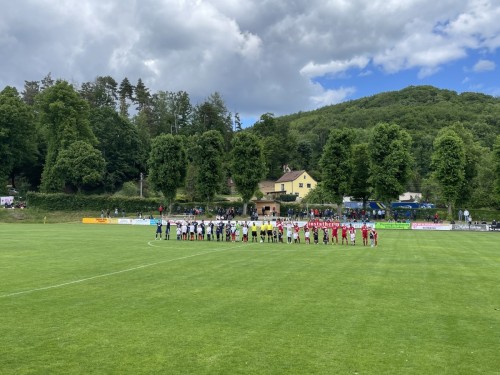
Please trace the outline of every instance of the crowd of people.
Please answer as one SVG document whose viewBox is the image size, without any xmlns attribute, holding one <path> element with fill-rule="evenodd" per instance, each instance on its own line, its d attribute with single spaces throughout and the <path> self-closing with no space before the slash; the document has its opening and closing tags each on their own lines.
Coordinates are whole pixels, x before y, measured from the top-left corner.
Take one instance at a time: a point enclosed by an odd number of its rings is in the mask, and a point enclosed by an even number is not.
<svg viewBox="0 0 500 375">
<path fill-rule="evenodd" d="M 264 221 L 258 226 L 256 222 L 238 221 L 195 221 L 179 221 L 175 223 L 176 228 L 175 239 L 181 241 L 205 241 L 279 243 L 300 244 L 302 236 L 305 244 L 327 244 L 352 246 L 356 246 L 357 229 L 351 224 L 331 222 L 310 221 L 301 227 L 298 223 L 288 220 L 277 219 L 276 222 Z M 378 243 L 378 232 L 364 222 L 360 229 L 363 246 L 377 247 Z M 161 240 L 163 233 L 163 220 L 157 220 L 155 240 Z M 171 232 L 171 223 L 167 220 L 164 239 L 169 240 Z"/>
</svg>

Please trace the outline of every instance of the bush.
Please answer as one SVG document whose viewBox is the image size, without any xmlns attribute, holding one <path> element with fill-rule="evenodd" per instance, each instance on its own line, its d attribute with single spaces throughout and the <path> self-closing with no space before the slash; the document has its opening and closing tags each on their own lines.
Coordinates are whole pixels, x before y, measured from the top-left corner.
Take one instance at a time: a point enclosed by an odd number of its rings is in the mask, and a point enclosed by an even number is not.
<svg viewBox="0 0 500 375">
<path fill-rule="evenodd" d="M 296 195 L 292 194 L 284 194 L 280 195 L 278 200 L 284 202 L 295 202 L 297 197 Z"/>
<path fill-rule="evenodd" d="M 128 197 L 137 197 L 139 194 L 139 190 L 136 183 L 131 181 L 124 183 L 122 189 L 115 195 L 122 195 Z"/>
<path fill-rule="evenodd" d="M 262 199 L 264 195 L 262 191 L 261 190 L 257 190 L 255 193 L 255 196 L 257 200 L 261 200 Z"/>
<path fill-rule="evenodd" d="M 117 207 L 120 212 L 125 209 L 125 212 L 144 212 L 142 213 L 156 212 L 158 208 L 161 204 L 165 204 L 162 199 L 154 198 L 126 197 L 103 195 L 89 195 L 75 194 L 73 195 L 61 193 L 49 194 L 29 192 L 27 195 L 27 206 L 46 210 L 61 211 L 89 211 L 93 210 L 97 211 L 110 209 L 112 212 Z"/>
</svg>

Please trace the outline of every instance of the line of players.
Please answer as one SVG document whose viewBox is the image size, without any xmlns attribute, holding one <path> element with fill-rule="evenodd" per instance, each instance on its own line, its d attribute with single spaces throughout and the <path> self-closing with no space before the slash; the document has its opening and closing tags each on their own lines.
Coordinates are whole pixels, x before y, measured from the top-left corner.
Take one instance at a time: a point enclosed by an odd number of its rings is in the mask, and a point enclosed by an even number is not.
<svg viewBox="0 0 500 375">
<path fill-rule="evenodd" d="M 248 242 L 251 235 L 251 242 L 258 242 L 258 233 L 260 237 L 260 242 L 277 243 L 284 243 L 284 233 L 286 229 L 286 239 L 288 244 L 301 243 L 300 228 L 298 224 L 290 221 L 282 221 L 278 219 L 275 226 L 269 221 L 258 226 L 255 222 L 249 223 L 245 221 L 227 222 L 221 221 L 217 223 L 210 222 L 184 221 L 176 223 L 176 240 L 198 240 L 236 242 Z M 326 245 L 331 241 L 334 245 L 339 245 L 339 229 L 341 234 L 341 245 L 356 245 L 356 228 L 352 225 L 333 223 L 330 236 L 329 228 L 322 223 L 310 222 L 302 227 L 305 243 L 310 244 L 312 235 L 314 244 L 319 244 L 320 231 L 322 231 L 322 243 Z M 368 246 L 368 239 L 372 248 L 378 245 L 378 234 L 376 230 L 363 223 L 361 230 L 363 246 Z M 162 220 L 157 220 L 155 239 L 162 239 Z M 165 239 L 170 240 L 170 221 L 167 221 L 165 232 Z"/>
</svg>

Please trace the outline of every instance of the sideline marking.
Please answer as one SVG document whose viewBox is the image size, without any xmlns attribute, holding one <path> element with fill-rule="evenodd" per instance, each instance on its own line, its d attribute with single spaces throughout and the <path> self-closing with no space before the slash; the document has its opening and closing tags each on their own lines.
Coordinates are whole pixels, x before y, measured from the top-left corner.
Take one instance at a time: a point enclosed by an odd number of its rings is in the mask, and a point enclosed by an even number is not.
<svg viewBox="0 0 500 375">
<path fill-rule="evenodd" d="M 80 283 L 96 279 L 115 275 L 136 270 L 154 266 L 160 264 L 181 260 L 203 255 L 214 253 L 236 248 L 243 247 L 243 245 L 238 245 L 240 246 L 235 246 L 221 249 L 188 255 L 183 257 L 165 260 L 153 263 L 146 264 L 122 270 L 90 277 L 54 285 L 27 290 L 23 291 L 0 295 L 0 298 L 4 298 L 11 297 L 19 295 L 27 294 L 35 292 L 58 288 L 66 286 Z M 150 240 L 147 244 L 153 247 L 160 247 L 149 244 Z"/>
</svg>

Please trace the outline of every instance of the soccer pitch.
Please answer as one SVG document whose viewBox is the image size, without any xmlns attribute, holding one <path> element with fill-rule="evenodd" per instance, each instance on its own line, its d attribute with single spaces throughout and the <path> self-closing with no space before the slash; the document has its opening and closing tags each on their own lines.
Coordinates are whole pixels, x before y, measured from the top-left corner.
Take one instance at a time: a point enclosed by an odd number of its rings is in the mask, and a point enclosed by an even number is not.
<svg viewBox="0 0 500 375">
<path fill-rule="evenodd" d="M 46 225 L 0 224 L 0 374 L 398 374 L 500 374 L 500 235 L 496 233 L 399 231 L 380 231 L 378 248 L 362 247 L 359 232 L 356 246 L 308 245 L 154 240 L 155 227 L 68 224 Z"/>
</svg>

